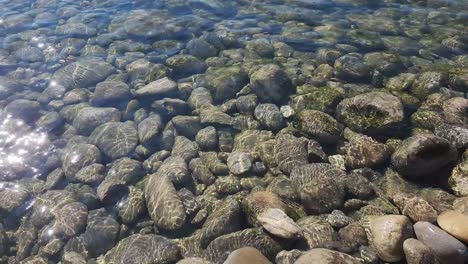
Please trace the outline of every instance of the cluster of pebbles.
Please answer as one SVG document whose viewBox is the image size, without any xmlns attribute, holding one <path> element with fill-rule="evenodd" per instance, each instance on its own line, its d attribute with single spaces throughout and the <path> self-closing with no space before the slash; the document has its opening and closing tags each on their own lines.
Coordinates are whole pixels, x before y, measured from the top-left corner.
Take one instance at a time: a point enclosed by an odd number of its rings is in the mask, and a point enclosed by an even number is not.
<svg viewBox="0 0 468 264">
<path fill-rule="evenodd" d="M 461 0 L 305 0 L 229 1 L 213 0 L 109 1 L 0 0 L 0 255 L 0 263 L 74 263 L 130 264 L 135 263 L 184 263 L 194 264 L 239 263 L 317 264 L 356 263 L 462 264 L 468 262 L 468 13 L 468 2 Z"/>
</svg>

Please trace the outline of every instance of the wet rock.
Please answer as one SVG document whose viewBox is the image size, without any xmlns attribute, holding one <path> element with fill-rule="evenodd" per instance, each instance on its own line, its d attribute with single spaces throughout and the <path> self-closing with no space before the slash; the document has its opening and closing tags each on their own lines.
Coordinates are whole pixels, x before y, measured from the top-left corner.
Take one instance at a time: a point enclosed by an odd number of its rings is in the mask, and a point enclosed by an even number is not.
<svg viewBox="0 0 468 264">
<path fill-rule="evenodd" d="M 314 164 L 308 164 L 296 167 L 291 173 L 291 181 L 297 190 L 303 205 L 308 212 L 313 213 L 323 213 L 330 212 L 334 209 L 340 208 L 343 205 L 345 192 L 343 187 L 339 181 L 346 176 L 344 172 L 329 164 L 323 163 L 316 163 Z"/>
<path fill-rule="evenodd" d="M 411 179 L 418 179 L 427 178 L 427 174 L 433 173 L 444 166 L 453 162 L 456 158 L 457 152 L 451 144 L 445 139 L 429 134 L 419 134 L 406 139 L 403 141 L 393 154 L 391 158 L 391 164 L 401 174 Z"/>
<path fill-rule="evenodd" d="M 77 144 L 72 147 L 67 149 L 63 157 L 63 169 L 66 176 L 72 180 L 75 174 L 85 167 L 93 164 L 101 162 L 101 154 L 99 150 L 96 146 L 89 144 Z"/>
<path fill-rule="evenodd" d="M 259 120 L 262 125 L 268 130 L 276 131 L 282 128 L 285 124 L 285 122 L 281 113 L 276 105 L 272 104 L 260 104 L 254 109 L 254 114 L 257 120 Z"/>
<path fill-rule="evenodd" d="M 71 251 L 66 251 L 63 256 L 62 259 L 64 263 L 65 264 L 84 264 L 86 263 L 86 259 L 80 254 L 76 252 Z"/>
<path fill-rule="evenodd" d="M 199 148 L 197 144 L 182 136 L 178 136 L 175 138 L 175 142 L 172 151 L 172 155 L 182 157 L 186 162 L 190 162 L 190 160 L 198 156 L 198 154 Z"/>
<path fill-rule="evenodd" d="M 434 223 L 437 219 L 437 211 L 425 200 L 419 197 L 408 194 L 402 193 L 394 196 L 393 199 L 394 202 L 398 207 L 402 214 L 408 216 L 413 222 L 424 221 Z"/>
<path fill-rule="evenodd" d="M 192 258 L 185 258 L 177 262 L 176 264 L 213 264 L 212 262 L 204 260 L 205 259 L 199 258 L 194 257 Z"/>
<path fill-rule="evenodd" d="M 417 222 L 414 226 L 414 230 L 416 234 L 417 239 L 429 247 L 440 260 L 445 263 L 464 263 L 467 259 L 467 254 L 468 250 L 467 247 L 450 235 L 436 226 L 431 224 L 427 222 Z"/>
<path fill-rule="evenodd" d="M 113 159 L 115 159 L 129 155 L 135 148 L 138 142 L 138 136 L 137 131 L 135 127 L 132 123 L 110 122 L 99 126 L 91 133 L 90 137 L 90 141 L 97 146 L 107 156 Z"/>
<path fill-rule="evenodd" d="M 438 72 L 424 72 L 416 77 L 416 79 L 413 84 L 410 90 L 412 94 L 421 100 L 425 100 L 428 95 L 438 92 L 442 86 L 443 87 L 447 81 L 447 77 L 445 74 Z"/>
<path fill-rule="evenodd" d="M 174 262 L 179 259 L 179 251 L 176 245 L 171 242 L 167 239 L 161 236 L 150 234 L 143 235 L 139 234 L 135 234 L 123 239 L 104 256 L 103 261 L 107 263 L 127 263 L 131 264 L 156 262 L 167 263 Z"/>
<path fill-rule="evenodd" d="M 290 218 L 286 214 L 283 210 L 276 208 L 269 208 L 257 215 L 257 219 L 260 224 L 266 230 L 270 233 L 276 236 L 287 239 L 294 239 L 302 236 L 302 233 L 298 225 Z"/>
<path fill-rule="evenodd" d="M 354 53 L 352 54 L 348 54 L 341 57 L 337 59 L 334 63 L 335 72 L 335 76 L 341 79 L 348 81 L 356 81 L 363 80 L 369 78 L 370 70 L 370 66 L 366 65 L 363 59 L 359 54 Z"/>
<path fill-rule="evenodd" d="M 343 99 L 344 95 L 344 91 L 340 88 L 328 87 L 318 88 L 311 86 L 305 85 L 298 88 L 298 93 L 300 92 L 299 88 L 307 92 L 295 97 L 291 100 L 291 106 L 294 110 L 298 112 L 307 109 L 312 110 L 316 110 L 324 112 L 329 114 L 333 114 L 339 102 Z"/>
<path fill-rule="evenodd" d="M 141 162 L 128 158 L 122 158 L 115 161 L 114 162 L 108 172 L 106 177 L 101 184 L 97 187 L 97 193 L 101 201 L 108 203 L 114 203 L 121 199 L 125 195 L 127 191 L 127 186 L 125 185 L 130 185 L 134 184 L 143 177 L 146 173 L 141 163 Z"/>
<path fill-rule="evenodd" d="M 228 258 L 223 262 L 226 264 L 247 263 L 265 264 L 269 264 L 273 263 L 269 261 L 260 251 L 255 248 L 251 247 L 245 247 L 235 250 L 229 254 Z"/>
<path fill-rule="evenodd" d="M 347 254 L 337 251 L 330 250 L 321 248 L 316 248 L 303 253 L 294 263 L 297 264 L 306 264 L 310 263 L 325 264 L 339 263 L 348 264 L 356 264 L 361 262 L 357 259 Z"/>
<path fill-rule="evenodd" d="M 216 152 L 200 152 L 200 157 L 203 162 L 209 169 L 214 175 L 227 175 L 229 172 L 227 165 L 220 160 Z"/>
<path fill-rule="evenodd" d="M 0 185 L 0 214 L 6 213 L 10 213 L 17 208 L 23 205 L 28 199 L 30 195 L 28 191 L 22 187 L 13 185 L 9 185 L 8 183 L 2 182 Z"/>
<path fill-rule="evenodd" d="M 92 164 L 90 165 L 85 167 L 81 169 L 73 176 L 69 178 L 72 181 L 82 182 L 83 183 L 93 185 L 101 183 L 101 182 L 105 177 L 106 168 L 101 164 Z"/>
<path fill-rule="evenodd" d="M 175 230 L 180 229 L 186 220 L 185 209 L 172 183 L 168 177 L 154 174 L 149 176 L 148 180 L 146 183 L 144 192 L 148 211 L 157 227 L 168 230 Z"/>
<path fill-rule="evenodd" d="M 313 138 L 320 142 L 327 143 L 331 143 L 335 142 L 339 138 L 342 131 L 342 125 L 337 122 L 334 118 L 327 114 L 319 111 L 313 110 L 303 110 L 296 115 L 297 122 L 296 125 L 297 128 L 306 135 Z"/>
<path fill-rule="evenodd" d="M 115 70 L 109 63 L 96 59 L 86 59 L 71 63 L 55 72 L 52 78 L 51 86 L 61 86 L 65 87 L 69 89 L 76 88 L 90 87 L 103 80 Z"/>
<path fill-rule="evenodd" d="M 339 230 L 339 236 L 344 242 L 349 244 L 350 245 L 355 247 L 366 246 L 368 245 L 368 241 L 366 233 L 364 227 L 358 222 L 353 222 Z"/>
<path fill-rule="evenodd" d="M 233 118 L 229 115 L 225 113 L 222 112 L 219 108 L 212 106 L 210 107 L 206 107 L 200 111 L 200 120 L 201 124 L 205 125 L 224 126 L 231 126 L 233 123 Z"/>
<path fill-rule="evenodd" d="M 212 213 L 208 217 L 205 222 L 202 228 L 201 235 L 200 239 L 203 247 L 205 247 L 212 241 L 216 238 L 236 231 L 241 230 L 241 209 L 238 201 L 233 197 L 228 197 L 214 208 Z"/>
<path fill-rule="evenodd" d="M 421 264 L 425 263 L 429 264 L 433 264 L 437 263 L 436 257 L 435 256 L 431 249 L 428 247 L 423 243 L 416 239 L 412 238 L 405 240 L 404 244 L 403 242 L 403 247 L 405 255 L 406 260 L 408 264 Z"/>
<path fill-rule="evenodd" d="M 449 185 L 452 189 L 455 194 L 459 196 L 468 196 L 468 151 L 465 151 L 462 156 L 460 161 L 455 167 L 452 171 L 451 175 L 448 182 Z"/>
<path fill-rule="evenodd" d="M 137 127 L 138 135 L 139 142 L 145 145 L 154 144 L 157 140 L 162 130 L 163 126 L 163 122 L 160 116 L 156 114 L 155 114 L 143 119 L 138 125 Z"/>
<path fill-rule="evenodd" d="M 285 134 L 277 137 L 274 147 L 274 154 L 276 162 L 281 170 L 286 174 L 290 174 L 293 169 L 297 167 L 305 164 L 308 162 L 306 144 L 304 140 L 297 138 L 292 135 Z"/>
<path fill-rule="evenodd" d="M 23 86 L 19 83 L 13 79 L 4 76 L 0 76 L 0 85 L 1 83 L 0 90 L 0 99 L 4 99 L 12 94 L 23 90 Z M 0 61 L 0 72 L 2 67 L 2 66 Z"/>
<path fill-rule="evenodd" d="M 188 53 L 202 59 L 207 59 L 205 58 L 216 56 L 218 52 L 218 50 L 212 45 L 206 41 L 202 39 L 192 39 L 187 43 L 186 48 L 188 51 Z"/>
<path fill-rule="evenodd" d="M 36 126 L 42 130 L 45 130 L 46 132 L 50 132 L 59 128 L 64 124 L 64 121 L 62 117 L 56 112 L 48 112 L 40 117 L 36 122 Z"/>
<path fill-rule="evenodd" d="M 182 185 L 186 184 L 190 180 L 190 176 L 188 170 L 187 164 L 182 157 L 176 155 L 172 155 L 172 156 L 165 159 L 161 165 L 156 173 L 160 177 L 168 177 L 171 181 L 173 183 L 177 185 Z"/>
<path fill-rule="evenodd" d="M 118 212 L 119 216 L 123 223 L 127 224 L 131 224 L 137 221 L 145 211 L 145 200 L 143 191 L 135 187 L 129 187 L 129 192 L 127 197 L 123 201 L 119 202 L 118 207 Z"/>
<path fill-rule="evenodd" d="M 390 157 L 385 145 L 374 140 L 370 137 L 366 136 L 356 136 L 350 140 L 350 144 L 347 146 L 345 160 L 346 166 L 352 169 L 368 167 L 369 168 L 374 168 L 382 166 Z"/>
<path fill-rule="evenodd" d="M 138 89 L 133 93 L 137 97 L 141 97 L 156 96 L 163 97 L 168 96 L 170 97 L 175 95 L 178 90 L 177 87 L 177 83 L 166 77 L 152 82 Z"/>
<path fill-rule="evenodd" d="M 468 216 L 459 212 L 450 210 L 444 212 L 438 216 L 437 221 L 438 225 L 445 231 L 459 240 L 466 243 L 468 242 L 468 228 L 466 224 L 468 220 Z"/>
<path fill-rule="evenodd" d="M 252 94 L 247 95 L 239 96 L 236 100 L 236 107 L 239 112 L 239 113 L 246 114 L 252 114 L 254 111 L 258 103 L 258 99 L 256 95 Z"/>
<path fill-rule="evenodd" d="M 274 193 L 270 192 L 261 191 L 259 192 L 253 192 L 246 196 L 242 203 L 242 208 L 245 213 L 247 217 L 247 221 L 254 226 L 258 226 L 258 218 L 257 220 L 258 215 L 270 208 L 276 208 L 280 209 L 284 211 L 287 209 L 286 205 L 283 203 L 279 196 Z"/>
<path fill-rule="evenodd" d="M 192 55 L 185 54 L 176 55 L 171 57 L 166 60 L 166 65 L 173 69 L 173 75 L 176 77 L 184 77 L 195 74 L 202 73 L 206 70 L 206 64 L 202 61 Z"/>
<path fill-rule="evenodd" d="M 36 120 L 39 116 L 41 108 L 39 102 L 23 99 L 16 99 L 7 104 L 5 108 L 4 109 L 6 112 L 10 114 L 14 117 L 22 119 L 26 122 L 32 122 Z"/>
<path fill-rule="evenodd" d="M 447 140 L 457 148 L 459 149 L 468 148 L 468 129 L 466 128 L 455 126 L 444 124 L 442 125 L 436 126 L 434 132 L 435 135 L 446 139 Z"/>
<path fill-rule="evenodd" d="M 303 253 L 302 251 L 295 249 L 289 251 L 283 250 L 276 255 L 275 262 L 278 264 L 293 264 Z"/>
<path fill-rule="evenodd" d="M 251 169 L 253 160 L 252 156 L 248 153 L 240 152 L 232 152 L 229 156 L 227 160 L 227 165 L 231 173 L 232 173 L 236 175 L 240 175 L 247 172 Z"/>
<path fill-rule="evenodd" d="M 293 92 L 293 87 L 291 81 L 287 75 L 279 66 L 272 64 L 267 65 L 263 66 L 252 74 L 250 80 L 250 84 L 253 90 L 260 100 L 260 101 L 265 102 L 279 103 L 285 99 L 289 94 Z"/>
<path fill-rule="evenodd" d="M 194 139 L 198 133 L 203 127 L 201 126 L 199 117 L 193 116 L 174 116 L 176 117 L 172 118 L 171 122 L 174 126 L 177 132 L 177 133 L 190 139 Z"/>
<path fill-rule="evenodd" d="M 105 253 L 114 246 L 117 241 L 118 236 L 120 228 L 119 222 L 110 217 L 101 217 L 89 217 L 87 225 L 86 230 L 83 235 L 83 239 L 88 251 L 92 257 L 96 257 L 100 255 Z"/>
<path fill-rule="evenodd" d="M 273 258 L 281 249 L 279 244 L 260 229 L 256 228 L 257 229 L 247 229 L 229 234 L 221 236 L 211 242 L 205 251 L 205 255 L 208 260 L 218 263 L 224 262 L 230 253 L 237 249 L 245 247 L 252 247 L 258 249 L 266 258 Z"/>
<path fill-rule="evenodd" d="M 238 193 L 241 189 L 240 181 L 238 177 L 237 177 L 233 175 L 230 176 L 218 177 L 214 183 L 214 186 L 219 194 L 233 194 Z"/>
<path fill-rule="evenodd" d="M 201 149 L 206 151 L 207 150 L 215 150 L 218 144 L 218 140 L 216 131 L 215 127 L 211 126 L 202 129 L 198 131 L 197 135 L 195 136 L 195 140 Z"/>
<path fill-rule="evenodd" d="M 207 87 L 211 92 L 215 101 L 220 103 L 226 100 L 234 98 L 236 95 L 249 81 L 247 73 L 239 66 L 231 66 L 217 69 L 206 74 Z"/>
<path fill-rule="evenodd" d="M 198 182 L 208 185 L 211 185 L 216 179 L 214 175 L 200 158 L 195 158 L 190 161 L 189 165 L 190 171 L 191 169 L 192 174 Z"/>
<path fill-rule="evenodd" d="M 88 214 L 88 210 L 84 204 L 77 202 L 73 202 L 63 206 L 58 210 L 54 212 L 55 218 L 55 222 L 50 230 L 53 235 L 62 235 L 68 237 L 74 236 L 82 231 L 85 227 Z"/>
<path fill-rule="evenodd" d="M 200 109 L 204 107 L 204 106 L 208 106 L 213 104 L 213 99 L 208 89 L 202 87 L 198 87 L 193 90 L 189 98 L 188 97 L 188 102 L 191 108 L 194 109 Z"/>
<path fill-rule="evenodd" d="M 406 216 L 396 215 L 387 215 L 383 216 L 371 216 L 365 219 L 365 225 L 366 231 L 371 246 L 376 249 L 379 258 L 385 261 L 394 262 L 401 260 L 404 256 L 403 248 L 403 244 L 405 240 L 413 236 L 413 229 L 409 220 Z"/>
<path fill-rule="evenodd" d="M 337 119 L 345 124 L 354 131 L 369 133 L 376 133 L 383 132 L 396 126 L 403 120 L 403 106 L 400 100 L 396 97 L 390 94 L 383 92 L 371 92 L 343 100 L 337 107 L 336 113 L 337 115 Z"/>
<path fill-rule="evenodd" d="M 444 120 L 449 124 L 466 128 L 468 128 L 466 124 L 467 120 L 468 106 L 468 99 L 460 97 L 454 97 L 443 102 L 442 107 L 442 112 Z"/>
<path fill-rule="evenodd" d="M 76 116 L 73 120 L 73 126 L 77 129 L 80 134 L 89 135 L 95 128 L 104 123 L 115 121 L 116 122 L 120 121 L 121 115 L 117 108 L 107 108 L 99 107 L 101 108 L 93 107 L 84 107 L 78 111 Z"/>
<path fill-rule="evenodd" d="M 93 94 L 90 99 L 91 105 L 96 106 L 109 106 L 117 104 L 117 103 L 129 100 L 131 98 L 131 94 L 128 86 L 126 83 L 118 81 L 105 81 L 97 84 Z"/>
</svg>

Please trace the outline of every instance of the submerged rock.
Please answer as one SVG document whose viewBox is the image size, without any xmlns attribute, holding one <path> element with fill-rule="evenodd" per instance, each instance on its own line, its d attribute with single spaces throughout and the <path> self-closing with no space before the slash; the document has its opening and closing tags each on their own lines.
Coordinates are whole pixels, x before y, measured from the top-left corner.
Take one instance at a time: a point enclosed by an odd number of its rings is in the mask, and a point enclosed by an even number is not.
<svg viewBox="0 0 468 264">
<path fill-rule="evenodd" d="M 164 237 L 158 235 L 148 234 L 144 235 L 140 234 L 135 234 L 121 240 L 117 245 L 107 252 L 103 259 L 104 263 L 126 263 L 130 264 L 147 263 L 157 262 L 166 263 L 176 262 L 179 258 L 179 251 L 177 246 Z"/>
<path fill-rule="evenodd" d="M 90 141 L 94 144 L 107 156 L 113 159 L 128 156 L 136 148 L 138 141 L 138 134 L 134 124 L 128 122 L 124 123 L 118 122 L 109 122 L 99 126 L 91 133 L 90 137 Z"/>
<path fill-rule="evenodd" d="M 427 222 L 417 222 L 414 226 L 414 230 L 416 234 L 417 239 L 423 243 L 430 248 L 435 254 L 439 259 L 445 263 L 465 263 L 467 259 L 468 249 L 465 245 L 447 233 L 436 226 Z"/>
<path fill-rule="evenodd" d="M 294 263 L 297 264 L 307 264 L 311 263 L 324 264 L 333 264 L 337 263 L 348 264 L 353 264 L 362 263 L 358 259 L 353 257 L 350 255 L 337 251 L 330 250 L 322 248 L 316 248 L 303 253 Z"/>
<path fill-rule="evenodd" d="M 293 87 L 291 81 L 285 72 L 278 66 L 274 64 L 269 64 L 262 67 L 251 75 L 250 82 L 252 89 L 261 101 L 266 102 L 281 103 L 290 94 L 293 92 Z"/>
<path fill-rule="evenodd" d="M 66 87 L 67 89 L 89 87 L 94 85 L 99 82 L 103 80 L 115 70 L 109 63 L 98 59 L 85 59 L 75 62 L 71 63 L 55 72 L 53 76 L 52 75 L 51 85 L 56 85 Z"/>
<path fill-rule="evenodd" d="M 276 162 L 281 170 L 286 174 L 290 174 L 294 168 L 308 163 L 308 158 L 305 139 L 297 138 L 292 135 L 285 134 L 277 137 L 274 147 L 274 155 Z"/>
<path fill-rule="evenodd" d="M 163 175 L 151 174 L 145 185 L 145 198 L 149 214 L 157 226 L 160 228 L 168 230 L 176 230 L 181 228 L 184 224 L 186 219 L 185 208 L 169 178 Z"/>
<path fill-rule="evenodd" d="M 325 113 L 319 111 L 313 110 L 303 110 L 296 115 L 297 122 L 296 123 L 296 127 L 302 132 L 306 135 L 311 137 L 315 139 L 320 142 L 326 143 L 334 143 L 340 138 L 341 134 L 343 128 L 341 124 L 336 121 L 333 117 Z"/>
<path fill-rule="evenodd" d="M 456 160 L 457 152 L 455 148 L 445 139 L 431 134 L 419 134 L 406 139 L 403 141 L 393 154 L 391 158 L 391 164 L 397 171 L 408 178 L 418 180 L 427 179 L 428 175 L 429 174 L 433 173 Z"/>
<path fill-rule="evenodd" d="M 231 253 L 229 255 L 224 264 L 250 263 L 263 264 L 269 264 L 273 263 L 269 261 L 260 251 L 255 248 L 251 247 L 244 247 L 239 249 L 235 250 Z"/>
<path fill-rule="evenodd" d="M 287 239 L 293 239 L 301 237 L 302 233 L 298 225 L 290 218 L 286 214 L 283 210 L 276 208 L 269 208 L 257 215 L 257 220 L 263 227 L 266 230 L 270 233 L 276 236 Z"/>
<path fill-rule="evenodd" d="M 362 94 L 351 98 L 345 99 L 337 106 L 336 113 L 337 119 L 342 122 L 355 131 L 367 133 L 377 133 L 384 132 L 398 125 L 403 119 L 403 106 L 400 100 L 396 97 L 390 94 L 383 92 L 372 92 L 370 93 Z"/>
<path fill-rule="evenodd" d="M 400 260 L 404 257 L 403 244 L 405 240 L 413 236 L 413 229 L 410 221 L 406 216 L 396 215 L 387 215 L 383 216 L 371 216 L 365 219 L 365 226 L 369 241 L 371 246 L 376 249 L 378 255 L 383 261 L 396 262 Z"/>
</svg>

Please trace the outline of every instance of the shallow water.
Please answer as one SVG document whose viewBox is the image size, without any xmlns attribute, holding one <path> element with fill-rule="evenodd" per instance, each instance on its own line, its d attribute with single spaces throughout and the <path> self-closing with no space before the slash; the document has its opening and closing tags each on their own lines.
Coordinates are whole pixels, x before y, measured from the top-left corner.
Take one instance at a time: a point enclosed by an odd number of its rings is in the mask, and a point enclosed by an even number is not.
<svg viewBox="0 0 468 264">
<path fill-rule="evenodd" d="M 438 215 L 447 210 L 468 213 L 468 98 L 468 0 L 306 0 L 232 1 L 210 0 L 106 1 L 0 0 L 0 263 L 175 263 L 187 257 L 191 263 L 222 263 L 233 250 L 251 245 L 275 263 L 291 263 L 310 248 L 328 248 L 334 253 L 312 253 L 324 261 L 330 257 L 370 263 L 405 261 L 402 239 L 382 247 L 375 234 L 380 228 L 373 216 L 404 214 L 407 229 L 420 220 L 435 223 Z M 451 235 L 453 264 L 466 262 L 468 238 L 438 225 Z M 415 236 L 397 228 L 402 223 L 392 218 L 384 218 L 407 238 Z M 438 255 L 437 241 L 421 240 Z M 243 262 L 253 261 L 253 253 L 245 253 Z M 418 238 L 429 230 L 421 228 L 415 231 Z M 312 261 L 312 255 L 304 255 L 301 261 Z M 398 253 L 384 251 L 394 247 Z"/>
</svg>

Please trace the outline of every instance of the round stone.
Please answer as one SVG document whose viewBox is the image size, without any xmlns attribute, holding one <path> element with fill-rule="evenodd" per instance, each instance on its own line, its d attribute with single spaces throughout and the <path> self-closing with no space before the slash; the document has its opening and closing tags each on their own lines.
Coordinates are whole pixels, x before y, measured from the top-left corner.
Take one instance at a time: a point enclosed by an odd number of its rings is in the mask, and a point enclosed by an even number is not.
<svg viewBox="0 0 468 264">
<path fill-rule="evenodd" d="M 240 175 L 247 172 L 251 169 L 253 160 L 252 156 L 248 153 L 242 152 L 232 152 L 229 156 L 227 160 L 227 164 L 229 169 L 232 173 L 236 175 Z"/>
<path fill-rule="evenodd" d="M 468 243 L 468 215 L 466 215 L 456 211 L 449 210 L 444 212 L 438 216 L 437 221 L 438 225 L 445 231 L 453 236 L 463 242 Z"/>
</svg>

